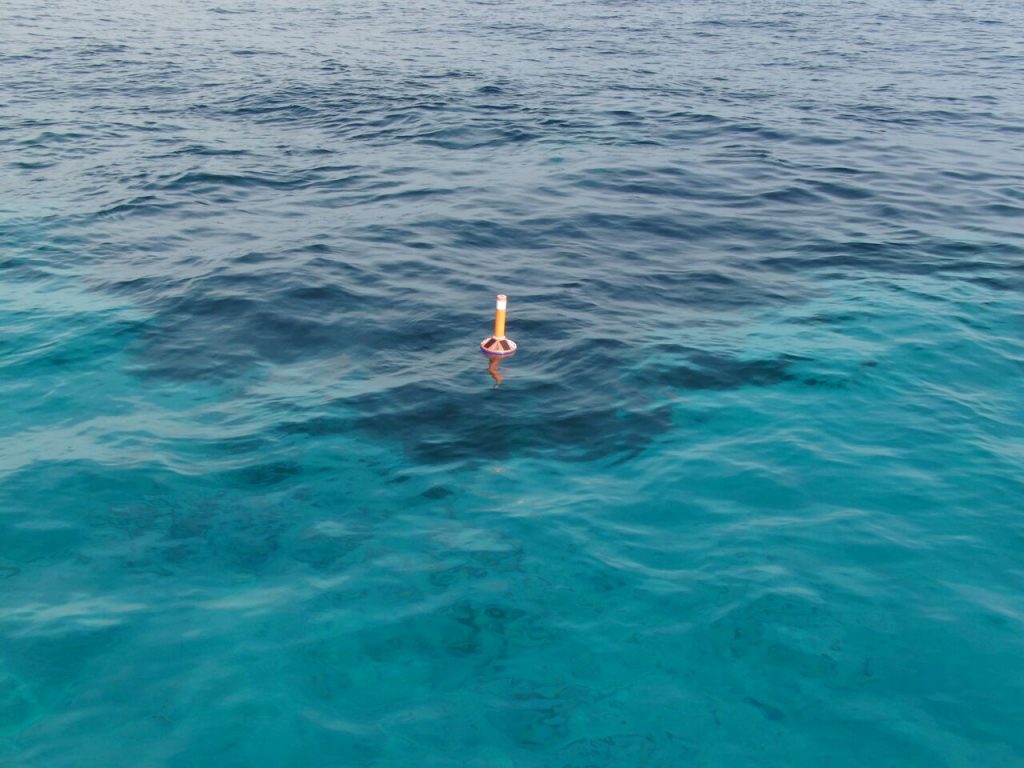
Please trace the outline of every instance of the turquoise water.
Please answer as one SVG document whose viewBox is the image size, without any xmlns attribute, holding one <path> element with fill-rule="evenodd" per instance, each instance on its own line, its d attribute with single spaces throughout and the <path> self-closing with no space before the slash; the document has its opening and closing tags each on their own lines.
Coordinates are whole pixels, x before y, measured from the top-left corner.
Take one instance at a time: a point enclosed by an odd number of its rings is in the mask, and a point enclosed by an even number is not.
<svg viewBox="0 0 1024 768">
<path fill-rule="evenodd" d="M 7 1 L 0 11 L 0 668 L 0 762 L 13 768 L 264 766 L 711 766 L 1024 766 L 1024 521 L 1024 15 L 1018 2 L 778 2 L 344 3 L 56 2 Z M 476 345 L 488 334 L 495 292 L 509 293 L 509 333 L 521 346 L 496 389 Z"/>
</svg>

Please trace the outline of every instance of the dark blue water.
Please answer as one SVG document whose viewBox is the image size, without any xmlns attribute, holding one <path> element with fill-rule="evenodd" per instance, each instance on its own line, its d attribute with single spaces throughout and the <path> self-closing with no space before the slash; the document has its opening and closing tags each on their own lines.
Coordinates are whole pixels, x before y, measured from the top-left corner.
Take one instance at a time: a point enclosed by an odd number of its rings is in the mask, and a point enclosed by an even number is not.
<svg viewBox="0 0 1024 768">
<path fill-rule="evenodd" d="M 0 18 L 0 763 L 15 768 L 330 766 L 588 767 L 1024 766 L 1024 7 L 1010 0 L 913 2 L 392 2 L 4 1 Z M 499 291 L 509 295 L 509 334 L 520 346 L 496 389 L 479 350 Z"/>
</svg>

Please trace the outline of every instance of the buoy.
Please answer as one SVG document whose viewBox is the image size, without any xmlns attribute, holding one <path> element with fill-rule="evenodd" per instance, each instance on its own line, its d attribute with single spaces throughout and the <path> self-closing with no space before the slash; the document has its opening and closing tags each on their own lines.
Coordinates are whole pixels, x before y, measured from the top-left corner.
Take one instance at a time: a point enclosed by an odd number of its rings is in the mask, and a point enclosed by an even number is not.
<svg viewBox="0 0 1024 768">
<path fill-rule="evenodd" d="M 506 295 L 497 295 L 496 300 L 496 307 L 493 334 L 481 342 L 481 350 L 486 354 L 493 357 L 507 357 L 513 355 L 517 349 L 516 343 L 505 336 L 505 331 L 507 300 Z"/>
</svg>

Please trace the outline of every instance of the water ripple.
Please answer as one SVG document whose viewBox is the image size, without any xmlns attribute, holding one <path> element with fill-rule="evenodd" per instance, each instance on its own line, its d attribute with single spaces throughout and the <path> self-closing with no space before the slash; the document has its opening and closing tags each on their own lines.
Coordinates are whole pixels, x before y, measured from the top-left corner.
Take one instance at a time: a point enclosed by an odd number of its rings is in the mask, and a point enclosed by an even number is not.
<svg viewBox="0 0 1024 768">
<path fill-rule="evenodd" d="M 1022 473 L 1024 94 L 1019 69 L 1024 17 L 1014 2 L 751 4 L 737 1 L 316 2 L 120 4 L 6 2 L 0 63 L 0 502 L 0 762 L 13 766 L 350 764 L 467 766 L 890 765 L 1008 766 L 1021 763 Z M 478 351 L 498 291 L 510 294 L 509 330 L 522 351 L 491 373 Z"/>
</svg>

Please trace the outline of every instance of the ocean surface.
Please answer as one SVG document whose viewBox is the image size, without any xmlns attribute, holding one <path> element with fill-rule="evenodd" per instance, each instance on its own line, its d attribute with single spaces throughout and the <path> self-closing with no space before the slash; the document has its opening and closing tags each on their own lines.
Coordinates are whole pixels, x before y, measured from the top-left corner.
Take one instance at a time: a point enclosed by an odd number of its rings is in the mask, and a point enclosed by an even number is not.
<svg viewBox="0 0 1024 768">
<path fill-rule="evenodd" d="M 4 0 L 0 8 L 0 760 L 6 768 L 449 768 L 903 768 L 1024 766 L 1024 8 L 1018 0 L 687 1 L 196 0 Z M 490 331 L 496 292 L 509 294 L 508 333 L 520 346 L 493 381 L 477 345 Z"/>
</svg>

